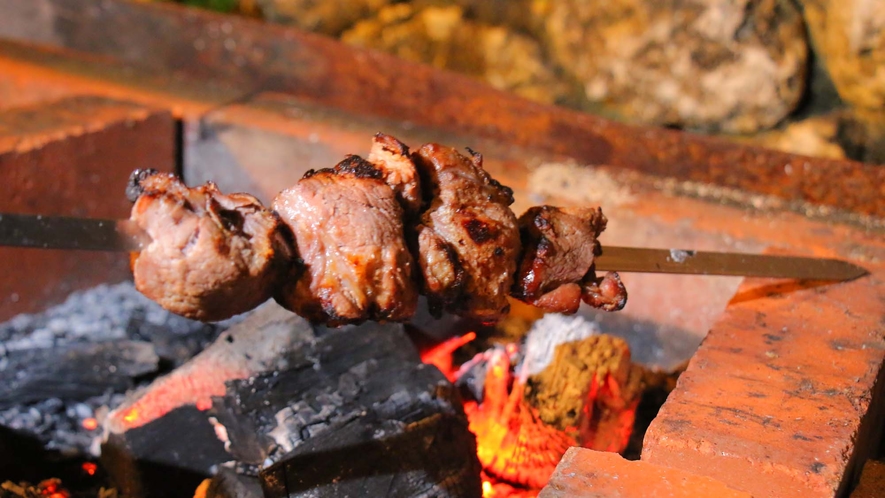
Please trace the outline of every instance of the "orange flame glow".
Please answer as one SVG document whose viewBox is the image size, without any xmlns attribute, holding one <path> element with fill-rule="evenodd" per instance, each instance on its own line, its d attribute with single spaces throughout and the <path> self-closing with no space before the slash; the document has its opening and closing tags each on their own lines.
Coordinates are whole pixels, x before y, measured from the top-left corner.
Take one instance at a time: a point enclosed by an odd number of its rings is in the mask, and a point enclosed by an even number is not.
<svg viewBox="0 0 885 498">
<path fill-rule="evenodd" d="M 521 357 L 521 347 L 515 343 L 499 346 L 478 355 L 472 360 L 459 368 L 453 365 L 452 354 L 460 347 L 476 338 L 473 332 L 448 340 L 424 352 L 422 358 L 423 362 L 437 366 L 452 383 L 476 364 L 485 366 L 482 401 L 465 401 L 464 408 L 470 430 L 476 437 L 477 455 L 482 467 L 482 498 L 533 498 L 546 484 L 567 449 L 573 446 L 583 446 L 598 450 L 618 452 L 623 450 L 631 433 L 638 400 L 630 401 L 622 399 L 621 386 L 616 378 L 608 373 L 596 374 L 587 388 L 583 414 L 578 423 L 579 427 L 560 428 L 546 423 L 541 419 L 537 408 L 526 400 L 526 383 L 528 376 L 514 370 L 513 363 Z"/>
<path fill-rule="evenodd" d="M 447 377 L 450 382 L 454 382 L 456 373 L 456 369 L 454 369 L 452 356 L 455 351 L 462 346 L 474 340 L 476 336 L 475 332 L 470 332 L 462 336 L 451 338 L 435 346 L 421 354 L 422 363 L 434 365 Z"/>
<path fill-rule="evenodd" d="M 94 476 L 96 474 L 97 470 L 97 466 L 95 463 L 91 462 L 84 462 L 81 467 L 84 472 L 90 476 Z"/>
<path fill-rule="evenodd" d="M 89 431 L 95 431 L 98 427 L 98 423 L 97 419 L 93 418 L 94 417 L 84 418 L 80 425 L 85 429 Z"/>
<path fill-rule="evenodd" d="M 126 423 L 135 425 L 133 424 L 138 420 L 139 414 L 137 408 L 132 408 L 125 414 L 123 418 Z"/>
<path fill-rule="evenodd" d="M 493 496 L 493 489 L 492 485 L 490 481 L 484 480 L 482 483 L 482 497 L 485 498 L 492 498 Z"/>
<path fill-rule="evenodd" d="M 212 408 L 212 400 L 209 398 L 199 398 L 195 404 L 196 408 L 200 411 L 206 411 Z"/>
<path fill-rule="evenodd" d="M 482 403 L 465 403 L 465 411 L 469 424 L 469 430 L 476 435 L 478 459 L 489 476 L 537 490 L 545 485 L 565 451 L 571 446 L 577 445 L 576 441 L 564 433 L 541 422 L 533 409 L 523 402 L 524 384 L 514 376 L 510 368 L 510 355 L 506 349 L 497 349 L 487 353 L 488 367 Z"/>
<path fill-rule="evenodd" d="M 41 495 L 50 498 L 69 498 L 70 494 L 68 491 L 61 487 L 61 480 L 54 478 L 42 481 L 37 486 Z"/>
</svg>

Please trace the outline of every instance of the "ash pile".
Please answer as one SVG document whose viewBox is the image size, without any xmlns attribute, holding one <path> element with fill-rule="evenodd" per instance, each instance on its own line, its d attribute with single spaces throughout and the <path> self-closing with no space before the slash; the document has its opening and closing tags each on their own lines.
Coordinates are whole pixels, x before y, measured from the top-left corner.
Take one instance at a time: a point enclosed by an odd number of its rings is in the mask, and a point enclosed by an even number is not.
<svg viewBox="0 0 885 498">
<path fill-rule="evenodd" d="M 192 321 L 167 312 L 135 290 L 132 283 L 105 285 L 74 293 L 63 303 L 37 314 L 19 315 L 0 325 L 0 481 L 29 479 L 35 482 L 46 477 L 61 475 L 88 478 L 89 487 L 96 480 L 94 460 L 97 455 L 102 421 L 108 412 L 124 401 L 127 391 L 149 384 L 153 379 L 182 365 L 213 341 L 219 333 L 243 317 L 213 324 Z"/>
<path fill-rule="evenodd" d="M 47 449 L 66 454 L 88 454 L 93 450 L 98 418 L 122 401 L 126 392 L 180 366 L 213 341 L 220 332 L 242 318 L 211 324 L 192 321 L 167 312 L 135 290 L 131 283 L 101 286 L 72 294 L 66 302 L 38 314 L 17 316 L 0 325 L 0 425 L 38 439 Z"/>
<path fill-rule="evenodd" d="M 18 445 L 23 434 L 57 453 L 100 458 L 100 466 L 123 496 L 191 495 L 197 487 L 204 496 L 373 496 L 378 495 L 477 496 L 482 493 L 476 447 L 456 388 L 436 368 L 424 364 L 403 326 L 372 323 L 335 329 L 316 326 L 270 302 L 246 315 L 216 324 L 193 322 L 165 312 L 127 284 L 105 286 L 72 296 L 67 303 L 39 315 L 17 317 L 0 327 L 0 378 L 0 423 L 18 437 L 0 439 L 0 448 Z"/>
</svg>

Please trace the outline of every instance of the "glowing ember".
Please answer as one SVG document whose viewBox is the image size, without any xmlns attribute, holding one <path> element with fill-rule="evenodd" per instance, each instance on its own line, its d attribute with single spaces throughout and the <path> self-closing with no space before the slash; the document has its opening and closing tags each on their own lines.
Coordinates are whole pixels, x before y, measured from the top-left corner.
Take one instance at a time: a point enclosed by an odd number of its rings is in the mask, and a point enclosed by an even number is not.
<svg viewBox="0 0 885 498">
<path fill-rule="evenodd" d="M 523 401 L 524 384 L 513 375 L 510 366 L 510 356 L 505 349 L 497 348 L 484 354 L 488 363 L 488 373 L 485 380 L 483 400 L 482 404 L 466 403 L 465 408 L 469 423 L 469 429 L 476 435 L 478 457 L 485 471 L 492 477 L 534 489 L 540 489 L 545 485 L 564 452 L 571 446 L 576 446 L 577 442 L 566 434 L 541 422 L 536 411 Z"/>
<path fill-rule="evenodd" d="M 461 346 L 475 339 L 475 333 L 445 341 L 422 354 L 422 361 L 436 366 L 453 382 L 464 381 L 481 383 L 482 391 L 479 401 L 465 401 L 464 408 L 470 430 L 476 437 L 478 458 L 483 468 L 482 498 L 507 498 L 535 496 L 546 484 L 566 450 L 572 446 L 582 446 L 598 450 L 621 452 L 625 447 L 632 431 L 639 390 L 626 343 L 602 334 L 575 340 L 559 345 L 541 344 L 553 352 L 543 370 L 529 372 L 527 357 L 540 351 L 515 343 L 494 347 L 458 367 L 453 366 L 452 354 Z"/>
<path fill-rule="evenodd" d="M 85 419 L 81 422 L 81 426 L 85 429 L 89 431 L 95 431 L 98 427 L 98 420 L 92 417 L 85 418 Z"/>
<path fill-rule="evenodd" d="M 206 411 L 212 408 L 212 400 L 209 398 L 201 398 L 196 401 L 195 407 L 200 411 Z"/>
<path fill-rule="evenodd" d="M 97 470 L 97 466 L 95 463 L 89 462 L 84 462 L 81 467 L 84 472 L 88 475 L 90 476 L 94 476 L 96 474 Z"/>
<path fill-rule="evenodd" d="M 138 410 L 134 408 L 128 411 L 123 417 L 124 421 L 131 425 L 136 425 L 136 421 L 137 421 L 139 417 Z"/>
<path fill-rule="evenodd" d="M 50 498 L 69 498 L 70 494 L 68 491 L 61 487 L 61 480 L 54 478 L 52 479 L 48 479 L 41 482 L 37 485 L 40 495 Z"/>
<path fill-rule="evenodd" d="M 493 495 L 493 489 L 492 485 L 490 481 L 483 481 L 482 484 L 482 494 L 483 498 L 491 498 Z"/>
</svg>

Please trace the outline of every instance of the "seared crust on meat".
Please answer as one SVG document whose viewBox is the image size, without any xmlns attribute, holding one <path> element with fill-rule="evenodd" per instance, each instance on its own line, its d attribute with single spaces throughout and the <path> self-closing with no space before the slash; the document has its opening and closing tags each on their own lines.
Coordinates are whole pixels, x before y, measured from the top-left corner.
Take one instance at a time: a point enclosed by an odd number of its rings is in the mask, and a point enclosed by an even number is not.
<svg viewBox="0 0 885 498">
<path fill-rule="evenodd" d="M 411 219 L 419 212 L 422 201 L 420 181 L 416 167 L 410 156 L 409 147 L 390 135 L 379 133 L 374 136 L 372 146 L 367 160 L 378 168 L 381 172 L 385 181 L 394 191 L 407 217 Z"/>
<path fill-rule="evenodd" d="M 280 219 L 251 195 L 239 193 L 223 195 L 212 182 L 192 189 L 186 186 L 173 175 L 146 171 L 135 171 L 126 192 L 136 198 L 130 218 L 153 239 L 135 258 L 132 264 L 136 288 L 168 310 L 186 317 L 206 321 L 222 320 L 251 309 L 270 298 L 276 279 L 291 259 L 291 247 Z"/>
<path fill-rule="evenodd" d="M 520 234 L 523 250 L 512 294 L 516 298 L 551 312 L 576 313 L 582 299 L 592 306 L 608 310 L 621 309 L 626 302 L 626 291 L 617 274 L 611 273 L 598 280 L 592 267 L 594 258 L 600 250 L 597 238 L 606 227 L 607 221 L 600 208 L 561 208 L 550 206 L 537 206 L 529 209 L 519 219 Z"/>
<path fill-rule="evenodd" d="M 333 168 L 309 172 L 296 185 L 280 193 L 273 202 L 274 208 L 290 227 L 295 237 L 298 258 L 303 265 L 303 272 L 290 278 L 281 285 L 275 297 L 280 304 L 315 323 L 325 323 L 333 326 L 372 320 L 402 321 L 411 317 L 416 309 L 418 293 L 412 276 L 413 259 L 406 246 L 403 233 L 403 212 L 393 190 L 383 181 L 383 173 L 372 164 L 356 156 L 350 156 Z"/>
<path fill-rule="evenodd" d="M 413 155 L 414 161 L 420 173 L 425 195 L 430 201 L 417 226 L 418 260 L 423 276 L 423 293 L 427 296 L 431 312 L 437 315 L 444 311 L 493 323 L 510 310 L 507 298 L 512 284 L 519 248 L 519 236 L 516 217 L 508 207 L 513 201 L 512 191 L 494 180 L 482 167 L 482 156 L 471 151 L 471 157 L 467 158 L 452 148 L 434 144 L 425 144 Z"/>
</svg>

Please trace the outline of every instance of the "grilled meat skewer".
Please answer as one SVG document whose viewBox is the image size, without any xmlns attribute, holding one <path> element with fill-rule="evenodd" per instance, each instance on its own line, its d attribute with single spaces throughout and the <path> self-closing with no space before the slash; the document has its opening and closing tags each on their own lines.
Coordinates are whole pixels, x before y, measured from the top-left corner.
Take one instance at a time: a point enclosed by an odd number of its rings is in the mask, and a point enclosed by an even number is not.
<svg viewBox="0 0 885 498">
<path fill-rule="evenodd" d="M 512 190 L 495 181 L 483 168 L 481 155 L 471 152 L 471 158 L 467 158 L 452 148 L 428 143 L 421 147 L 414 156 L 429 202 L 417 226 L 417 256 L 423 275 L 423 292 L 428 298 L 430 312 L 438 317 L 442 311 L 493 323 L 510 310 L 507 298 L 511 287 L 519 253 L 519 234 L 516 217 L 509 207 L 513 202 Z"/>
<path fill-rule="evenodd" d="M 273 202 L 273 207 L 293 232 L 299 265 L 304 270 L 283 282 L 274 295 L 280 304 L 313 322 L 337 325 L 373 320 L 403 321 L 411 317 L 417 307 L 418 290 L 413 278 L 413 258 L 406 245 L 403 229 L 403 212 L 394 192 L 383 180 L 383 172 L 370 163 L 356 156 L 350 156 L 334 168 L 308 172 L 296 185 L 280 193 Z"/>
<path fill-rule="evenodd" d="M 550 312 L 575 313 L 582 300 L 593 307 L 611 311 L 622 309 L 626 303 L 627 293 L 617 273 L 611 272 L 598 279 L 592 267 L 594 258 L 601 252 L 597 237 L 606 228 L 607 220 L 600 208 L 560 208 L 549 206 L 538 206 L 531 208 L 518 219 L 523 253 L 512 294 L 516 298 Z"/>
<path fill-rule="evenodd" d="M 597 238 L 607 223 L 600 209 L 568 209 L 545 206 L 530 208 L 519 220 L 510 209 L 513 191 L 494 180 L 482 167 L 482 156 L 468 149 L 469 157 L 441 144 L 426 144 L 411 154 L 407 146 L 389 135 L 377 134 L 367 160 L 351 155 L 333 168 L 308 172 L 297 184 L 279 193 L 269 211 L 249 194 L 221 194 L 212 183 L 190 189 L 171 176 L 141 171 L 134 172 L 127 193 L 136 201 L 130 217 L 154 239 L 133 261 L 136 288 L 172 312 L 207 321 L 220 320 L 248 310 L 273 296 L 280 304 L 312 321 L 335 326 L 369 320 L 406 321 L 414 314 L 419 293 L 427 296 L 432 314 L 447 312 L 492 323 L 509 311 L 508 295 L 552 312 L 575 313 L 581 301 L 605 310 L 620 310 L 626 302 L 626 290 L 615 272 L 597 279 L 592 263 L 599 250 Z"/>
<path fill-rule="evenodd" d="M 172 175 L 143 170 L 133 173 L 127 193 L 134 202 L 130 218 L 153 239 L 132 261 L 135 285 L 139 291 L 168 310 L 186 317 L 206 321 L 218 321 L 252 309 L 269 298 L 291 259 L 291 243 L 286 239 L 281 220 L 274 212 L 263 207 L 257 199 L 247 194 L 223 195 L 212 182 L 196 188 L 189 188 Z"/>
</svg>

